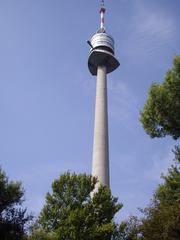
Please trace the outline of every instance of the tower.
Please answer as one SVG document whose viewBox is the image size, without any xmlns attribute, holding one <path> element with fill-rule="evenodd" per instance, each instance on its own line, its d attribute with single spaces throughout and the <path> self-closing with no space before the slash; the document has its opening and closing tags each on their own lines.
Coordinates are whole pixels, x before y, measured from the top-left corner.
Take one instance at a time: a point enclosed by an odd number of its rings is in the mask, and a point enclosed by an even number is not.
<svg viewBox="0 0 180 240">
<path fill-rule="evenodd" d="M 109 155 L 108 132 L 108 117 L 107 94 L 107 74 L 113 71 L 120 65 L 118 61 L 114 55 L 114 41 L 112 37 L 108 34 L 106 32 L 104 24 L 104 17 L 106 9 L 105 10 L 104 1 L 102 0 L 101 4 L 100 13 L 100 27 L 96 34 L 87 42 L 90 46 L 90 52 L 88 62 L 88 67 L 91 74 L 97 76 L 96 89 L 95 119 L 94 126 L 94 137 L 93 148 L 92 171 L 92 176 L 96 176 L 98 179 L 98 183 L 96 186 L 96 190 L 99 184 L 105 185 L 109 186 Z"/>
</svg>

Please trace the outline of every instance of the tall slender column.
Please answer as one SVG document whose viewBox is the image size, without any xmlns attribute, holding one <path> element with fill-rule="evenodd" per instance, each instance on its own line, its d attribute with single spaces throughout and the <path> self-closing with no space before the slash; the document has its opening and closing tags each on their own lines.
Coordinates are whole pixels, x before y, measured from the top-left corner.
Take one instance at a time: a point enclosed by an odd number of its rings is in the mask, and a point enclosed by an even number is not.
<svg viewBox="0 0 180 240">
<path fill-rule="evenodd" d="M 109 186 L 109 156 L 108 135 L 108 119 L 107 98 L 107 85 L 106 70 L 106 66 L 98 66 L 97 74 L 96 95 L 95 117 L 94 133 L 93 154 L 93 158 L 92 175 L 97 177 L 99 182 L 96 186 L 96 191 L 100 183 L 101 184 Z"/>
</svg>

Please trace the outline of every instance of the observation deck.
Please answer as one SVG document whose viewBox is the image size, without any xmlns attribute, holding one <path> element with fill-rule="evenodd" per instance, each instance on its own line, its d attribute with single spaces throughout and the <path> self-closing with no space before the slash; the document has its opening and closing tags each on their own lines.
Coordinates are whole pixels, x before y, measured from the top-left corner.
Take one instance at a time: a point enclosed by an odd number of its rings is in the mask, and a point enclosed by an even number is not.
<svg viewBox="0 0 180 240">
<path fill-rule="evenodd" d="M 97 70 L 98 66 L 106 66 L 107 73 L 109 73 L 115 70 L 120 64 L 119 62 L 114 55 L 114 41 L 112 37 L 113 36 L 111 36 L 101 29 L 88 41 L 88 43 L 90 46 L 91 47 L 88 61 L 88 68 L 92 75 L 97 75 Z"/>
</svg>

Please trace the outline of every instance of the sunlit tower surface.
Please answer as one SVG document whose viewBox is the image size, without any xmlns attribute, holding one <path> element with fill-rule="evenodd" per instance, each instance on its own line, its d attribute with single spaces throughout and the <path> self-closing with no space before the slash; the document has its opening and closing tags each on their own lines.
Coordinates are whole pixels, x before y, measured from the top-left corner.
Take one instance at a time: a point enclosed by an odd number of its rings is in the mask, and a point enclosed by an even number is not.
<svg viewBox="0 0 180 240">
<path fill-rule="evenodd" d="M 106 9 L 105 10 L 104 1 L 101 1 L 100 16 L 100 27 L 96 34 L 87 42 L 91 46 L 88 62 L 88 67 L 91 74 L 97 76 L 96 89 L 95 119 L 94 126 L 94 137 L 93 148 L 92 171 L 92 175 L 97 177 L 99 182 L 96 186 L 96 190 L 100 184 L 110 186 L 109 173 L 109 154 L 108 131 L 108 117 L 107 94 L 107 74 L 115 70 L 120 64 L 114 55 L 114 42 L 113 37 L 106 33 L 104 22 L 104 17 Z"/>
</svg>

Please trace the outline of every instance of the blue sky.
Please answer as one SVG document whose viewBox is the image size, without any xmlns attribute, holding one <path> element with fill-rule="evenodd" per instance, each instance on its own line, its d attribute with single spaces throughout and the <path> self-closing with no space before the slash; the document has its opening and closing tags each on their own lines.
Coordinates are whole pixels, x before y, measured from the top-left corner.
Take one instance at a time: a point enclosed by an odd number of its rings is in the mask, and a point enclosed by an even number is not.
<svg viewBox="0 0 180 240">
<path fill-rule="evenodd" d="M 37 215 L 43 206 L 46 192 L 51 190 L 51 182 L 61 174 L 68 170 L 79 173 L 91 173 L 91 167 L 94 115 L 95 97 L 95 78 L 88 73 L 87 63 L 89 48 L 86 42 L 96 31 L 99 26 L 99 17 L 98 13 L 99 1 L 31 0 L 0 0 L 0 114 L 0 164 L 10 178 L 14 180 L 21 180 L 25 189 L 26 205 L 29 211 Z M 168 137 L 161 139 L 151 139 L 144 131 L 139 121 L 139 113 L 146 99 L 149 86 L 154 81 L 161 83 L 167 70 L 172 66 L 172 60 L 175 55 L 180 53 L 180 17 L 179 13 L 180 1 L 162 0 L 155 1 L 141 0 L 106 0 L 107 13 L 106 18 L 106 30 L 115 38 L 116 54 L 121 63 L 120 68 L 108 76 L 109 132 L 110 152 L 110 177 L 112 193 L 125 205 L 116 218 L 120 220 L 132 214 L 138 214 L 137 208 L 146 206 L 160 180 L 160 176 L 162 172 L 166 173 L 173 157 L 171 150 L 177 142 Z"/>
</svg>

